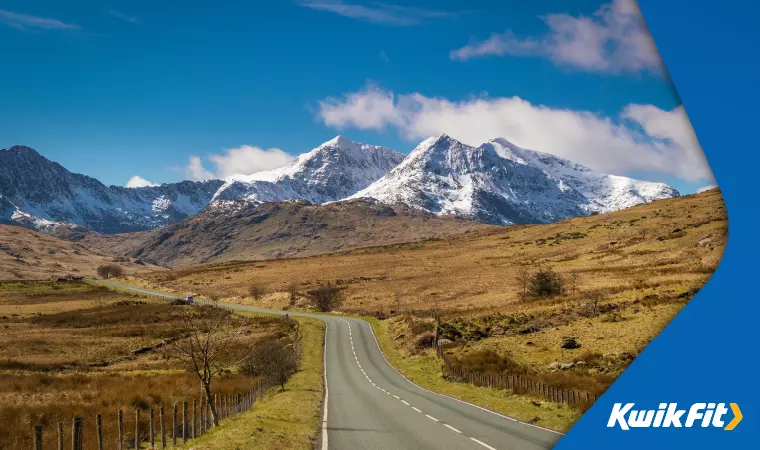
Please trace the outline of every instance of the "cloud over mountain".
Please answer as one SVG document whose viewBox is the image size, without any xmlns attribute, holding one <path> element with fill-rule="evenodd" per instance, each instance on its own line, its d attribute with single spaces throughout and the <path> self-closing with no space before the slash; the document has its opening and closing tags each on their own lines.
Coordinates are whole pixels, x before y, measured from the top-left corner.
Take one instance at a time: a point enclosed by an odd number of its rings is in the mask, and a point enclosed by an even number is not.
<svg viewBox="0 0 760 450">
<path fill-rule="evenodd" d="M 429 97 L 419 93 L 399 94 L 371 85 L 362 90 L 319 101 L 318 116 L 324 124 L 338 129 L 353 128 L 368 130 L 396 129 L 403 138 L 412 141 L 444 133 L 467 144 L 476 146 L 496 136 L 509 136 L 511 141 L 522 147 L 548 152 L 598 170 L 620 175 L 638 172 L 647 172 L 671 175 L 687 181 L 712 180 L 712 174 L 682 106 L 667 111 L 652 105 L 630 104 L 622 110 L 618 117 L 608 117 L 589 111 L 555 108 L 534 104 L 519 97 L 492 97 L 484 96 L 455 101 L 439 97 Z"/>
</svg>

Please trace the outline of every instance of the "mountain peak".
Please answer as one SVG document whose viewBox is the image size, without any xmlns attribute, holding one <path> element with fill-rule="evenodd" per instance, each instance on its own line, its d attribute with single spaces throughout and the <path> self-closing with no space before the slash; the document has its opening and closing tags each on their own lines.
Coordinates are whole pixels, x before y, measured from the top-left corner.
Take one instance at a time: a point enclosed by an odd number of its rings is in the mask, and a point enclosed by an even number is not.
<svg viewBox="0 0 760 450">
<path fill-rule="evenodd" d="M 340 146 L 340 147 L 357 144 L 357 143 L 349 139 L 342 135 L 339 135 L 321 145 L 324 146 Z"/>
<path fill-rule="evenodd" d="M 13 145 L 13 146 L 0 150 L 1 151 L 28 155 L 33 156 L 41 156 L 37 151 L 30 147 L 23 145 Z"/>
</svg>

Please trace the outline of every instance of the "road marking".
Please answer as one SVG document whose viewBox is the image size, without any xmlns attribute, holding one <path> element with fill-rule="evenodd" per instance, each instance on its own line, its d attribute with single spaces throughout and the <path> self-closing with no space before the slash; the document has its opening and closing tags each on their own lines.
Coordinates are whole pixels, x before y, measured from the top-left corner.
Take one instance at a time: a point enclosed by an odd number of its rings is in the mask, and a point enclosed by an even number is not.
<svg viewBox="0 0 760 450">
<path fill-rule="evenodd" d="M 412 409 L 420 413 L 421 413 L 423 412 L 419 409 L 415 407 L 412 407 Z"/>
<path fill-rule="evenodd" d="M 490 450 L 496 450 L 495 448 L 488 445 L 483 442 L 478 440 L 478 439 L 471 437 L 470 438 L 471 440 Z"/>
<path fill-rule="evenodd" d="M 328 325 L 326 321 L 325 323 L 324 346 L 323 350 L 323 354 L 324 362 L 323 360 L 324 370 L 324 386 L 325 390 L 324 403 L 324 410 L 322 428 L 322 441 L 321 450 L 328 450 L 328 435 L 327 431 L 328 409 L 328 391 L 327 368 L 327 337 Z"/>
<path fill-rule="evenodd" d="M 434 417 L 427 414 L 425 414 L 426 417 L 436 422 L 440 422 L 439 420 Z"/>
<path fill-rule="evenodd" d="M 404 403 L 406 406 L 410 406 L 410 404 L 404 400 L 401 400 L 403 404 Z"/>
<path fill-rule="evenodd" d="M 461 434 L 463 433 L 459 430 L 447 424 L 444 424 L 444 426 L 455 432 L 459 434 Z"/>
<path fill-rule="evenodd" d="M 397 398 L 395 399 L 400 399 L 400 397 L 396 395 L 393 395 L 393 397 Z"/>
</svg>

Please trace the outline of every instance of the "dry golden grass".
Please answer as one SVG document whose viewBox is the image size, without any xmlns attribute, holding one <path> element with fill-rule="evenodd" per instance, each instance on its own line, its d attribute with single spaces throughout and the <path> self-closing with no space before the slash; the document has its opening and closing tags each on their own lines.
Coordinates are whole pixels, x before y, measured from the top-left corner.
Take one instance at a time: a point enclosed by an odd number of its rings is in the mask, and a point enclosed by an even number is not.
<svg viewBox="0 0 760 450">
<path fill-rule="evenodd" d="M 178 337 L 176 308 L 189 308 L 117 293 L 83 283 L 9 283 L 0 285 L 0 307 L 5 311 L 22 311 L 0 316 L 4 340 L 0 352 L 0 448 L 30 448 L 32 425 L 41 424 L 45 427 L 45 446 L 53 446 L 58 421 L 65 421 L 68 434 L 72 417 L 84 417 L 87 437 L 94 436 L 94 422 L 96 414 L 103 414 L 106 437 L 110 447 L 115 446 L 117 410 L 125 409 L 127 430 L 134 430 L 134 409 L 141 409 L 143 419 L 148 420 L 148 409 L 163 406 L 170 409 L 174 403 L 199 397 L 199 384 L 170 353 L 162 351 L 163 344 Z M 239 330 L 234 347 L 241 351 L 263 337 L 289 331 L 289 325 L 275 318 L 234 316 L 229 324 Z M 214 391 L 225 394 L 244 391 L 253 385 L 254 379 L 238 374 L 231 360 L 230 370 L 214 382 Z M 86 439 L 84 448 L 93 448 L 94 439 Z"/>
<path fill-rule="evenodd" d="M 711 190 L 700 194 L 655 202 L 609 214 L 577 218 L 553 224 L 494 228 L 410 244 L 386 246 L 306 258 L 221 264 L 143 275 L 131 281 L 136 284 L 184 294 L 198 294 L 227 301 L 281 309 L 309 309 L 306 292 L 322 283 L 334 282 L 344 290 L 343 312 L 438 309 L 446 326 L 459 332 L 448 351 L 455 357 L 475 361 L 486 351 L 494 352 L 532 376 L 558 387 L 602 393 L 708 280 L 720 261 L 727 238 L 727 215 L 719 190 Z M 414 348 L 424 331 L 402 331 L 396 319 L 377 322 L 376 329 L 388 335 L 383 350 L 394 355 L 394 364 L 407 374 L 426 374 L 434 367 L 428 386 L 480 401 L 513 409 L 520 397 L 511 398 L 506 406 L 479 390 L 441 381 L 440 365 L 430 351 Z M 554 298 L 523 300 L 517 274 L 522 267 L 550 267 L 567 281 L 573 274 L 579 277 L 578 287 Z M 546 410 L 548 415 L 536 415 L 549 426 L 565 430 L 576 415 Z M 603 288 L 607 293 L 595 314 L 587 292 Z M 257 301 L 249 297 L 249 287 L 254 283 L 270 293 Z M 549 370 L 551 363 L 575 363 L 579 361 L 586 363 L 565 371 Z M 565 337 L 574 337 L 582 346 L 572 351 L 560 348 Z M 299 284 L 299 298 L 291 302 L 287 287 L 294 282 Z M 535 413 L 529 407 L 524 414 Z"/>
<path fill-rule="evenodd" d="M 531 263 L 550 266 L 563 275 L 578 273 L 582 291 L 603 286 L 623 298 L 645 286 L 651 286 L 653 292 L 680 292 L 703 285 L 717 266 L 725 246 L 727 227 L 726 213 L 719 191 L 713 190 L 697 195 L 660 201 L 605 215 L 576 218 L 554 224 L 504 227 L 415 243 L 372 248 L 314 257 L 266 261 L 230 263 L 142 275 L 133 282 L 179 293 L 237 300 L 242 303 L 255 303 L 249 297 L 249 286 L 255 282 L 271 293 L 256 304 L 272 307 L 288 306 L 287 286 L 298 282 L 300 293 L 329 280 L 345 289 L 344 310 L 391 310 L 398 303 L 405 309 L 437 309 L 459 315 L 478 312 L 551 308 L 554 301 L 526 304 L 520 300 L 518 283 L 515 278 L 518 267 Z"/>
<path fill-rule="evenodd" d="M 97 266 L 105 264 L 118 264 L 129 274 L 158 270 L 159 267 L 140 263 L 128 258 L 115 258 L 107 253 L 85 247 L 78 243 L 66 241 L 41 233 L 20 227 L 0 224 L 0 280 L 43 280 L 61 276 L 95 276 Z"/>
</svg>

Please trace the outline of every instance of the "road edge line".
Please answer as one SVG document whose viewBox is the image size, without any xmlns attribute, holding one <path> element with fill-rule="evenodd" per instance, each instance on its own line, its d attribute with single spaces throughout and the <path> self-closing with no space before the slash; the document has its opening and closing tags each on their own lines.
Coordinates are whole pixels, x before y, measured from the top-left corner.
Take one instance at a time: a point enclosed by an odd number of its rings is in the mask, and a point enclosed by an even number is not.
<svg viewBox="0 0 760 450">
<path fill-rule="evenodd" d="M 412 385 L 426 392 L 445 397 L 450 399 L 476 408 L 503 418 L 509 420 L 528 426 L 565 436 L 567 434 L 558 431 L 549 429 L 525 422 L 519 420 L 491 410 L 451 396 L 424 388 L 413 382 L 397 369 L 390 363 L 381 347 L 371 324 L 363 319 L 355 318 L 354 320 L 364 322 L 369 328 L 375 341 L 377 347 L 386 363 L 403 378 Z"/>
<path fill-rule="evenodd" d="M 327 345 L 328 327 L 329 325 L 327 321 L 322 321 L 325 325 L 324 337 L 323 352 L 324 390 L 323 415 L 322 428 L 322 435 L 321 450 L 328 450 L 328 436 L 327 431 L 328 409 L 328 397 L 327 364 Z"/>
</svg>

